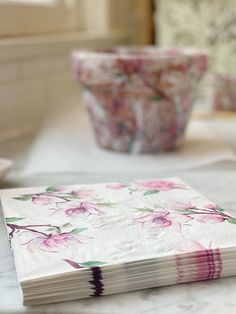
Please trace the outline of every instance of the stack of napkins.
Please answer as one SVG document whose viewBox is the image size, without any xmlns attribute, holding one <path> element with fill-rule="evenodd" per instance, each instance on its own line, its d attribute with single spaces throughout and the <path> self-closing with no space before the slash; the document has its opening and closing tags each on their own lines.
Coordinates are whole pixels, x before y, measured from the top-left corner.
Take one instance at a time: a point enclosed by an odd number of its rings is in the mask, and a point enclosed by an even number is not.
<svg viewBox="0 0 236 314">
<path fill-rule="evenodd" d="M 236 242 L 236 214 L 225 210 L 210 201 L 179 179 L 153 179 L 151 180 L 142 180 L 129 183 L 125 182 L 57 187 L 13 189 L 1 191 L 1 199 L 19 281 L 22 289 L 24 304 L 29 305 L 43 304 L 104 295 L 172 284 L 217 278 L 236 274 L 235 260 Z"/>
</svg>

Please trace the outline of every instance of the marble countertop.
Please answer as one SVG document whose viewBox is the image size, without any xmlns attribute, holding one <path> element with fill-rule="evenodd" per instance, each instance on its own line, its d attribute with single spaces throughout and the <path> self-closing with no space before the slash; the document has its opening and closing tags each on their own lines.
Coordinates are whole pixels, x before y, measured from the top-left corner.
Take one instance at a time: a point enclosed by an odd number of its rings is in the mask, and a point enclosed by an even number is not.
<svg viewBox="0 0 236 314">
<path fill-rule="evenodd" d="M 32 313 L 37 314 L 93 314 L 144 313 L 153 314 L 159 312 L 163 314 L 170 313 L 191 313 L 204 314 L 233 313 L 236 309 L 236 300 L 235 296 L 236 286 L 236 277 L 227 278 L 201 282 L 177 285 L 153 289 L 149 289 L 116 295 L 77 301 L 54 304 L 44 306 L 27 308 L 22 306 L 21 297 L 14 266 L 13 258 L 1 216 L 0 221 L 0 314 Z M 0 145 L 0 156 L 14 159 L 15 165 L 13 171 L 5 181 L 0 183 L 0 188 L 31 186 L 101 182 L 105 181 L 142 179 L 148 176 L 143 167 L 139 172 L 125 173 L 118 173 L 108 172 L 104 173 L 73 170 L 60 172 L 56 171 L 44 171 L 39 158 L 33 166 L 35 171 L 24 172 L 25 166 L 28 162 L 31 148 L 38 134 L 34 134 L 30 136 Z M 152 172 L 152 177 L 170 177 L 177 176 L 181 177 L 194 187 L 203 193 L 210 199 L 218 203 L 223 207 L 236 210 L 235 188 L 236 184 L 236 160 L 222 160 L 193 169 L 179 169 L 171 170 L 157 168 Z M 212 129 L 219 133 L 225 142 L 235 154 L 236 148 L 236 121 L 219 121 L 209 123 Z M 69 161 L 65 159 L 65 164 Z"/>
</svg>

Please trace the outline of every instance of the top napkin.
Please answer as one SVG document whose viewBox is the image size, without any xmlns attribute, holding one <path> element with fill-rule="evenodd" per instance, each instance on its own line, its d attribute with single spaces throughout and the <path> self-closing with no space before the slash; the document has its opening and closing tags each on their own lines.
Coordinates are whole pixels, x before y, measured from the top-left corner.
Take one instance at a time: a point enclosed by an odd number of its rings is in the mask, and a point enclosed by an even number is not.
<svg viewBox="0 0 236 314">
<path fill-rule="evenodd" d="M 209 250 L 236 249 L 236 217 L 215 204 L 190 187 L 180 179 L 157 179 L 138 181 L 129 183 L 124 182 L 58 187 L 42 187 L 2 190 L 0 194 L 8 231 L 13 251 L 19 280 L 24 282 L 54 275 L 58 275 L 95 266 L 123 265 L 130 262 L 151 259 L 164 259 L 178 255 L 183 256 L 193 253 Z"/>
</svg>

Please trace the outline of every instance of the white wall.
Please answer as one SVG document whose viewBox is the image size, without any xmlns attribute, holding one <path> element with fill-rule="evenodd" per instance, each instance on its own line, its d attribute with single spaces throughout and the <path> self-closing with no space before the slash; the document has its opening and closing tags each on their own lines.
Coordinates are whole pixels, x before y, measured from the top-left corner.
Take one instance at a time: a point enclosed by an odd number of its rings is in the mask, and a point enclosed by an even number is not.
<svg viewBox="0 0 236 314">
<path fill-rule="evenodd" d="M 32 41 L 25 42 L 19 41 L 11 45 L 11 41 L 0 44 L 0 139 L 11 135 L 29 130 L 38 127 L 47 114 L 49 110 L 57 110 L 58 107 L 66 104 L 71 101 L 79 101 L 80 92 L 79 85 L 75 81 L 71 64 L 70 54 L 72 50 L 84 46 L 91 47 L 95 46 L 98 47 L 124 44 L 128 42 L 128 37 L 125 33 L 113 31 L 109 34 L 96 36 L 96 34 L 84 37 L 80 34 L 79 38 L 75 35 L 64 38 L 60 37 L 45 37 L 36 42 Z"/>
</svg>

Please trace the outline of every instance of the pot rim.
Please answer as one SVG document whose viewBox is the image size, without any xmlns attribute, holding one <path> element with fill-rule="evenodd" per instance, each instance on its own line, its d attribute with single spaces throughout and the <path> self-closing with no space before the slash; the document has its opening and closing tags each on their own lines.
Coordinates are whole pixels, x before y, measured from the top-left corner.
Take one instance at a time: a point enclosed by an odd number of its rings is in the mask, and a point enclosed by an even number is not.
<svg viewBox="0 0 236 314">
<path fill-rule="evenodd" d="M 72 58 L 76 60 L 77 59 L 83 60 L 84 59 L 99 59 L 120 60 L 120 59 L 129 61 L 130 60 L 176 60 L 188 58 L 202 57 L 208 57 L 207 50 L 197 48 L 187 47 L 182 48 L 172 47 L 159 47 L 154 45 L 152 46 L 116 46 L 106 49 L 82 49 L 76 50 L 72 52 Z M 157 55 L 154 53 L 158 53 Z"/>
</svg>

